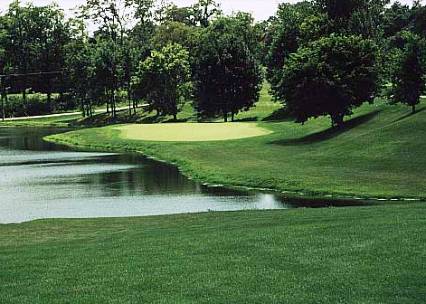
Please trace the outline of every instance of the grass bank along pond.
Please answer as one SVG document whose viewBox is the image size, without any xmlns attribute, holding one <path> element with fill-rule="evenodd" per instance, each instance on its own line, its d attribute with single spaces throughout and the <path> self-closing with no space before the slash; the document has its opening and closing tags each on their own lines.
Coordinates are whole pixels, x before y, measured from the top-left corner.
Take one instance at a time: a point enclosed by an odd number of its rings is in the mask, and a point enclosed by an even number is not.
<svg viewBox="0 0 426 304">
<path fill-rule="evenodd" d="M 426 142 L 424 138 L 426 131 L 426 115 L 425 106 L 421 105 L 416 114 L 410 115 L 409 109 L 400 105 L 390 106 L 382 102 L 371 105 L 365 105 L 355 111 L 354 115 L 346 121 L 346 127 L 340 130 L 330 129 L 329 118 L 323 118 L 310 121 L 304 126 L 296 125 L 290 120 L 276 115 L 276 107 L 264 89 L 261 100 L 253 110 L 237 116 L 237 120 L 252 121 L 252 129 L 267 130 L 265 135 L 232 140 L 216 141 L 170 141 L 170 134 L 164 134 L 165 127 L 160 125 L 146 127 L 138 125 L 114 126 L 85 129 L 48 137 L 50 141 L 82 148 L 104 151 L 128 151 L 139 152 L 175 164 L 186 174 L 204 182 L 234 186 L 274 189 L 295 197 L 338 198 L 345 197 L 358 198 L 411 199 L 424 200 L 426 196 Z M 176 138 L 185 137 L 190 124 L 175 124 Z M 215 125 L 211 125 L 207 133 L 214 134 Z M 159 138 L 165 141 L 153 141 L 157 129 Z M 232 129 L 233 123 L 227 126 Z M 140 133 L 140 141 L 136 138 Z M 237 121 L 234 126 L 240 126 Z"/>
</svg>

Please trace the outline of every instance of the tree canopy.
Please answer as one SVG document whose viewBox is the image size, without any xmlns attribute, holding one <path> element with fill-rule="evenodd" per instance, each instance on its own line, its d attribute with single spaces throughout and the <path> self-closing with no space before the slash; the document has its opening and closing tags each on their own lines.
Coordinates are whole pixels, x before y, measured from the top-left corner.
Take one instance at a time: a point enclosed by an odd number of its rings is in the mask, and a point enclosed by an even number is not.
<svg viewBox="0 0 426 304">
<path fill-rule="evenodd" d="M 195 68 L 195 92 L 196 106 L 200 116 L 209 117 L 222 114 L 226 122 L 230 113 L 233 119 L 235 114 L 242 110 L 248 110 L 258 99 L 262 81 L 261 69 L 251 49 L 251 38 L 252 25 L 247 22 L 245 14 L 234 17 L 222 17 L 214 21 L 201 33 L 197 50 Z"/>
<path fill-rule="evenodd" d="M 175 120 L 179 109 L 179 105 L 183 98 L 189 98 L 191 92 L 189 54 L 185 48 L 178 44 L 169 44 L 159 50 L 154 50 L 148 58 L 140 64 L 137 76 L 133 80 L 134 91 L 141 97 L 145 98 L 149 104 L 151 109 L 157 111 L 158 115 L 173 115 Z"/>
<path fill-rule="evenodd" d="M 312 43 L 309 47 L 301 48 L 289 57 L 282 72 L 282 79 L 278 88 L 279 97 L 284 101 L 288 109 L 295 117 L 297 122 L 304 123 L 309 119 L 325 115 L 329 115 L 334 126 L 341 126 L 345 115 L 351 114 L 352 109 L 374 99 L 377 88 L 377 75 L 375 51 L 375 44 L 369 40 L 364 40 L 358 36 L 331 35 L 330 37 L 322 38 Z"/>
</svg>

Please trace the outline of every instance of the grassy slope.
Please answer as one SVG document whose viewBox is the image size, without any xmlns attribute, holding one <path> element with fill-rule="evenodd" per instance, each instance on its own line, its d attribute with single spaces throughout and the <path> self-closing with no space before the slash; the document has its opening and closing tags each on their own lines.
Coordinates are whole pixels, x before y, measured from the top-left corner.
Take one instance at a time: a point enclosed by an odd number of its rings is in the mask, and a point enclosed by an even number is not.
<svg viewBox="0 0 426 304">
<path fill-rule="evenodd" d="M 289 191 L 290 196 L 304 195 L 311 196 L 349 196 L 397 198 L 426 198 L 426 187 L 424 183 L 426 179 L 426 142 L 423 137 L 426 132 L 426 115 L 425 106 L 421 105 L 417 114 L 409 116 L 410 109 L 402 105 L 390 106 L 380 103 L 373 105 L 366 105 L 358 109 L 343 131 L 335 132 L 329 129 L 329 118 L 312 120 L 304 126 L 297 125 L 290 121 L 268 121 L 267 117 L 279 108 L 277 104 L 272 103 L 265 88 L 261 100 L 256 108 L 249 112 L 239 115 L 238 119 L 246 121 L 259 120 L 260 126 L 274 131 L 274 134 L 262 137 L 222 142 L 184 143 L 168 143 L 122 140 L 114 127 L 81 130 L 48 138 L 51 140 L 90 149 L 110 149 L 120 151 L 140 151 L 146 154 L 178 165 L 186 174 L 210 183 L 220 183 L 235 186 L 245 186 L 276 189 L 282 191 Z"/>
<path fill-rule="evenodd" d="M 16 225 L 0 225 L 0 303 L 254 303 L 304 303 L 423 304 L 426 297 L 426 271 L 425 267 L 426 237 L 426 204 L 416 204 L 351 208 L 305 209 L 282 211 L 218 213 L 122 219 L 68 220 L 48 220 Z"/>
</svg>

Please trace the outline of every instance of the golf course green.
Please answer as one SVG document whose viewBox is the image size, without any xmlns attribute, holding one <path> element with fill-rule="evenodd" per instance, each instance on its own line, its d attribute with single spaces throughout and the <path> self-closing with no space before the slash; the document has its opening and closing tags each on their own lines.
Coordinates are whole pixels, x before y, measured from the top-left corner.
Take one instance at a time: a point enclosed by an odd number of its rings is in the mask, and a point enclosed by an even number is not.
<svg viewBox="0 0 426 304">
<path fill-rule="evenodd" d="M 173 123 L 168 124 L 132 124 L 118 127 L 115 129 L 121 132 L 120 138 L 131 140 L 156 141 L 179 142 L 185 142 L 218 141 L 238 139 L 267 135 L 273 132 L 266 129 L 259 128 L 256 124 L 252 123 Z"/>
</svg>

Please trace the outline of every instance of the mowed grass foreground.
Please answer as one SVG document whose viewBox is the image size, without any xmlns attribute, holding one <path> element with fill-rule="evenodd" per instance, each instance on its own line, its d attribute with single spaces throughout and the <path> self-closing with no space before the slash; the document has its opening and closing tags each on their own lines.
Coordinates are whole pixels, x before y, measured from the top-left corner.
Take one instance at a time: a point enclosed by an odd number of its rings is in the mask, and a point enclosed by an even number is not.
<svg viewBox="0 0 426 304">
<path fill-rule="evenodd" d="M 355 111 L 354 115 L 347 119 L 345 128 L 341 130 L 331 129 L 329 118 L 322 118 L 310 121 L 303 126 L 296 124 L 290 119 L 280 115 L 281 111 L 264 88 L 260 102 L 250 111 L 237 116 L 238 121 L 257 123 L 259 128 L 269 130 L 272 134 L 238 140 L 195 142 L 161 142 L 161 136 L 155 141 L 155 130 L 168 129 L 167 139 L 171 140 L 174 136 L 179 140 L 178 129 L 174 132 L 171 127 L 152 126 L 136 126 L 128 125 L 86 129 L 49 137 L 48 140 L 90 150 L 134 151 L 175 164 L 186 174 L 196 179 L 215 184 L 224 184 L 230 186 L 264 188 L 286 192 L 288 196 L 323 197 L 398 198 L 426 199 L 426 139 L 426 107 L 421 103 L 416 114 L 410 116 L 410 108 L 400 105 L 391 106 L 379 101 L 373 105 L 365 105 Z M 120 128 L 134 133 L 147 141 L 126 138 Z M 146 134 L 139 133 L 146 127 Z M 233 124 L 228 124 L 230 131 Z M 197 123 L 193 123 L 195 131 Z"/>
<path fill-rule="evenodd" d="M 309 209 L 216 213 L 138 218 L 78 220 L 46 220 L 16 225 L 0 225 L 0 303 L 254 303 L 307 303 L 423 304 L 426 297 L 426 205 L 419 203 L 403 205 L 345 208 Z"/>
</svg>

